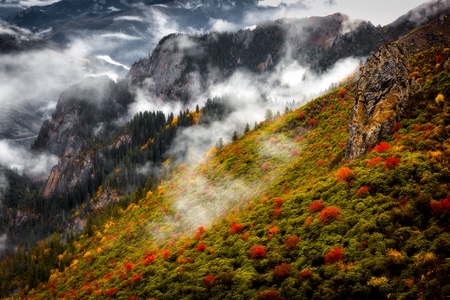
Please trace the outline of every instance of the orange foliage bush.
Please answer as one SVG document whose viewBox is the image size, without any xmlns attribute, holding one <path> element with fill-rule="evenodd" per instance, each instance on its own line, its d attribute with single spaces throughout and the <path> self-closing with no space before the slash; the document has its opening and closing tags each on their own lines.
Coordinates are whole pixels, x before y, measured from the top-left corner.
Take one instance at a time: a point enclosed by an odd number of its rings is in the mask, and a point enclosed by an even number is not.
<svg viewBox="0 0 450 300">
<path fill-rule="evenodd" d="M 331 206 L 324 208 L 321 212 L 319 216 L 319 221 L 324 225 L 330 224 L 331 223 L 339 218 L 342 212 L 340 209 L 334 206 Z"/>
<path fill-rule="evenodd" d="M 390 144 L 386 142 L 381 142 L 373 148 L 373 150 L 379 153 L 383 153 L 387 151 L 391 148 Z"/>
<path fill-rule="evenodd" d="M 325 264 L 332 264 L 344 259 L 344 253 L 343 255 L 344 249 L 340 247 L 337 247 L 333 249 L 327 254 L 326 253 L 324 260 L 325 260 Z"/>
<path fill-rule="evenodd" d="M 434 201 L 430 202 L 430 206 L 433 213 L 433 214 L 438 216 L 444 213 L 450 212 L 450 197 L 439 201 Z"/>
<path fill-rule="evenodd" d="M 399 166 L 399 165 L 401 161 L 399 158 L 394 157 L 390 157 L 386 159 L 383 167 L 385 168 L 383 169 L 389 170 L 393 169 Z"/>
<path fill-rule="evenodd" d="M 145 255 L 143 263 L 145 267 L 146 266 L 148 265 L 156 259 L 156 256 L 151 254 L 146 254 L 148 255 Z"/>
<path fill-rule="evenodd" d="M 201 252 L 202 252 L 206 249 L 206 245 L 204 243 L 200 243 L 196 248 L 196 251 Z"/>
<path fill-rule="evenodd" d="M 215 282 L 215 276 L 211 274 L 204 276 L 204 278 L 203 283 L 206 288 L 211 289 L 213 286 L 214 288 Z"/>
<path fill-rule="evenodd" d="M 306 279 L 311 278 L 312 274 L 312 271 L 309 269 L 306 269 L 302 270 L 299 274 L 300 277 L 304 279 Z"/>
<path fill-rule="evenodd" d="M 230 234 L 237 234 L 241 232 L 242 232 L 242 231 L 244 227 L 242 224 L 234 223 L 232 223 L 229 230 Z"/>
<path fill-rule="evenodd" d="M 370 187 L 368 186 L 363 186 L 361 187 L 360 187 L 356 193 L 356 196 L 359 197 L 363 197 L 369 195 Z"/>
<path fill-rule="evenodd" d="M 278 280 L 286 278 L 293 269 L 292 265 L 287 263 L 283 263 L 274 267 L 274 278 Z"/>
<path fill-rule="evenodd" d="M 284 296 L 283 298 L 276 290 L 267 290 L 262 292 L 254 299 L 257 300 L 284 300 Z"/>
<path fill-rule="evenodd" d="M 111 298 L 115 296 L 114 295 L 118 292 L 119 289 L 114 287 L 112 288 L 111 288 L 106 291 L 106 295 Z"/>
<path fill-rule="evenodd" d="M 307 227 L 312 223 L 313 219 L 313 218 L 312 216 L 308 216 L 305 221 L 304 224 L 305 227 Z"/>
<path fill-rule="evenodd" d="M 311 213 L 313 213 L 318 212 L 322 210 L 324 206 L 322 205 L 324 204 L 323 200 L 317 200 L 313 202 L 309 205 L 308 211 Z"/>
<path fill-rule="evenodd" d="M 300 242 L 300 238 L 296 235 L 292 235 L 294 236 L 291 236 L 287 239 L 285 240 L 284 245 L 285 249 L 288 251 L 292 251 L 296 249 L 299 242 Z"/>
<path fill-rule="evenodd" d="M 376 158 L 368 159 L 366 162 L 367 167 L 373 168 L 374 167 L 383 161 L 383 158 L 381 157 L 374 157 Z"/>
<path fill-rule="evenodd" d="M 308 125 L 314 126 L 318 124 L 318 121 L 314 118 L 312 118 L 308 121 Z"/>
<path fill-rule="evenodd" d="M 354 173 L 350 168 L 346 167 L 342 167 L 336 172 L 335 177 L 339 182 L 346 182 L 351 181 L 349 180 L 353 178 Z"/>
<path fill-rule="evenodd" d="M 260 244 L 252 246 L 249 250 L 250 258 L 254 259 L 258 259 L 263 258 L 267 255 L 264 245 L 258 245 Z"/>
</svg>

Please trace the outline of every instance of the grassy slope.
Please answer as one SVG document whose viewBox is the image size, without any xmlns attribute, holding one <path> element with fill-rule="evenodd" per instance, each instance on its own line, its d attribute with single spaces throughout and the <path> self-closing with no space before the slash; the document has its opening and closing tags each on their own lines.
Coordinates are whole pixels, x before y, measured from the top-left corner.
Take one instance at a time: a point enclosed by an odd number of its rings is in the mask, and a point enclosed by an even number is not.
<svg viewBox="0 0 450 300">
<path fill-rule="evenodd" d="M 213 149 L 198 166 L 179 166 L 171 178 L 124 210 L 118 211 L 106 222 L 72 243 L 60 258 L 61 262 L 72 260 L 70 266 L 54 272 L 47 283 L 29 293 L 29 299 L 47 299 L 55 296 L 78 299 L 91 299 L 114 297 L 122 299 L 272 299 L 364 299 L 395 298 L 412 299 L 450 296 L 450 235 L 448 223 L 449 209 L 444 200 L 448 195 L 450 144 L 449 139 L 449 116 L 443 103 L 436 104 L 435 99 L 439 92 L 449 99 L 448 79 L 449 71 L 434 61 L 437 55 L 449 56 L 445 49 L 435 48 L 411 57 L 412 70 L 417 69 L 425 90 L 413 99 L 414 105 L 396 131 L 386 141 L 390 147 L 385 151 L 372 151 L 362 158 L 347 162 L 342 160 L 348 135 L 348 124 L 353 103 L 355 82 L 343 87 L 347 93 L 337 90 L 275 120 L 265 122 L 216 153 Z M 344 166 L 354 171 L 340 180 L 335 176 Z M 333 210 L 328 207 L 336 207 L 337 215 L 326 220 L 325 213 Z"/>
</svg>

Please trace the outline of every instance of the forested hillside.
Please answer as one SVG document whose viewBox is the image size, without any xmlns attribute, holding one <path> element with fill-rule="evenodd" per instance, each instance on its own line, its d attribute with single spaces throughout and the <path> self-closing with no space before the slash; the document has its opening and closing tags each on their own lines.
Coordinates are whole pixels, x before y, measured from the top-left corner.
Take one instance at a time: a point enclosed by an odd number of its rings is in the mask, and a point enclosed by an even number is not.
<svg viewBox="0 0 450 300">
<path fill-rule="evenodd" d="M 89 219 L 82 233 L 69 237 L 63 242 L 56 235 L 29 251 L 20 251 L 3 261 L 0 269 L 1 295 L 21 295 L 25 299 L 47 299 L 51 298 L 82 299 L 112 298 L 125 299 L 443 299 L 450 296 L 450 230 L 448 219 L 450 212 L 449 184 L 450 128 L 450 71 L 449 48 L 437 45 L 416 50 L 411 49 L 407 61 L 408 74 L 406 80 L 419 85 L 411 95 L 401 117 L 381 140 L 360 156 L 350 160 L 345 159 L 354 104 L 365 91 L 357 89 L 356 79 L 298 109 L 260 123 L 230 143 L 211 148 L 199 163 L 181 164 L 167 160 L 160 167 L 160 182 L 149 182 L 113 201 L 109 199 L 102 209 L 95 209 L 103 200 L 105 188 L 126 188 L 126 169 L 130 162 L 155 161 L 162 149 L 153 144 L 167 134 L 170 140 L 170 127 L 185 120 L 191 125 L 202 119 L 202 110 L 166 119 L 163 115 L 149 112 L 137 115 L 123 131 L 131 137 L 124 153 L 119 146 L 111 155 L 120 160 L 118 169 L 106 176 L 109 187 L 102 187 L 92 194 L 88 206 Z M 141 130 L 152 128 L 152 119 L 158 120 L 156 134 Z"/>
</svg>

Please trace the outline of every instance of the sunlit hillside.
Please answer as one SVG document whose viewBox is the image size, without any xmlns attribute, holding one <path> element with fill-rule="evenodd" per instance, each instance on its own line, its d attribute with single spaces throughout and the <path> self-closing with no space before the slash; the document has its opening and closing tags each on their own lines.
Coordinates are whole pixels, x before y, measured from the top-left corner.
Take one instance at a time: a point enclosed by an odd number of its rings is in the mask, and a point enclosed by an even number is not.
<svg viewBox="0 0 450 300">
<path fill-rule="evenodd" d="M 90 219 L 84 233 L 61 245 L 57 236 L 26 254 L 22 252 L 4 261 L 0 273 L 3 292 L 29 284 L 20 294 L 26 299 L 94 299 L 103 298 L 132 299 L 441 299 L 450 296 L 450 230 L 448 220 L 450 212 L 449 184 L 450 130 L 449 100 L 450 94 L 448 48 L 435 47 L 413 54 L 410 59 L 411 79 L 421 83 L 421 89 L 414 96 L 402 120 L 396 123 L 389 136 L 360 158 L 348 161 L 344 158 L 355 94 L 356 81 L 351 82 L 321 97 L 298 109 L 258 124 L 231 143 L 211 149 L 198 164 L 180 165 L 167 161 L 165 165 L 167 176 L 159 185 L 140 188 Z"/>
</svg>

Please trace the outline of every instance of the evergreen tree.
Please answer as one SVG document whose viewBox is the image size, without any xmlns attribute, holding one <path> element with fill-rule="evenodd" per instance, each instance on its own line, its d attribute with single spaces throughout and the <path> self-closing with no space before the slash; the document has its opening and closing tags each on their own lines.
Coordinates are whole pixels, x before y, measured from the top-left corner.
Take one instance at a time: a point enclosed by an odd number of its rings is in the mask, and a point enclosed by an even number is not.
<svg viewBox="0 0 450 300">
<path fill-rule="evenodd" d="M 248 123 L 247 122 L 244 130 L 244 133 L 246 133 L 250 131 L 250 127 Z"/>
<path fill-rule="evenodd" d="M 234 131 L 232 138 L 232 140 L 233 142 L 237 140 L 238 139 L 238 135 L 237 131 Z"/>
</svg>

